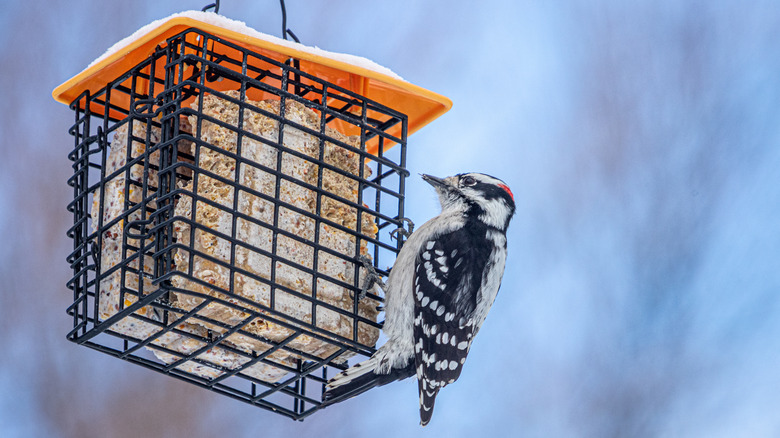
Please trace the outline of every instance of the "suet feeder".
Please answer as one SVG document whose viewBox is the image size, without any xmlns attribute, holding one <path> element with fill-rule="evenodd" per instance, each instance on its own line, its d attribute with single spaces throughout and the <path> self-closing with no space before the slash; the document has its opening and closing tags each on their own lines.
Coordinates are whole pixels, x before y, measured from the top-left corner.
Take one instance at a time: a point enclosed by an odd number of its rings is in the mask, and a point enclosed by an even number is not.
<svg viewBox="0 0 780 438">
<path fill-rule="evenodd" d="M 68 206 L 75 222 L 67 233 L 74 243 L 68 259 L 74 274 L 67 286 L 73 291 L 69 340 L 294 419 L 302 419 L 321 408 L 324 383 L 353 357 L 363 360 L 373 354 L 381 325 L 378 307 L 383 299 L 372 290 L 356 301 L 366 272 L 360 261 L 368 257 L 376 268 L 390 266 L 402 243 L 391 239 L 390 231 L 403 226 L 407 136 L 450 109 L 450 100 L 404 81 L 370 63 L 263 35 L 213 13 L 187 12 L 150 24 L 54 91 L 54 98 L 74 110 L 72 169 L 73 200 Z"/>
</svg>

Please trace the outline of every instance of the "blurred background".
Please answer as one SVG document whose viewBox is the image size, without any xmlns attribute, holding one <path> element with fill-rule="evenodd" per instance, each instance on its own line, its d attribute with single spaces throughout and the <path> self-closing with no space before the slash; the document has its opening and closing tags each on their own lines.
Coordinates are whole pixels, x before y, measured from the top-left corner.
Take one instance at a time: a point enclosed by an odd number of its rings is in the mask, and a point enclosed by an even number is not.
<svg viewBox="0 0 780 438">
<path fill-rule="evenodd" d="M 535 437 L 780 437 L 780 132 L 780 4 L 774 1 L 584 0 L 427 1 L 287 0 L 288 25 L 306 45 L 366 57 L 395 71 L 406 80 L 452 98 L 453 110 L 409 138 L 408 214 L 418 225 L 439 212 L 435 196 L 417 173 L 445 176 L 464 171 L 481 171 L 503 178 L 513 189 L 519 209 L 509 231 L 509 261 L 502 289 L 458 382 L 440 393 L 431 425 L 419 428 L 417 384 L 411 379 L 380 388 L 296 422 L 65 341 L 72 320 L 64 313 L 73 296 L 64 285 L 71 275 L 65 259 L 72 247 L 64 232 L 72 223 L 68 211 L 72 112 L 51 98 L 53 88 L 76 74 L 116 42 L 149 22 L 183 10 L 200 9 L 208 3 L 189 1 L 0 1 L 0 97 L 0 330 L 0 435 L 7 437 L 324 437 L 494 436 Z M 281 35 L 279 2 L 223 0 L 219 13 L 268 34 Z"/>
</svg>

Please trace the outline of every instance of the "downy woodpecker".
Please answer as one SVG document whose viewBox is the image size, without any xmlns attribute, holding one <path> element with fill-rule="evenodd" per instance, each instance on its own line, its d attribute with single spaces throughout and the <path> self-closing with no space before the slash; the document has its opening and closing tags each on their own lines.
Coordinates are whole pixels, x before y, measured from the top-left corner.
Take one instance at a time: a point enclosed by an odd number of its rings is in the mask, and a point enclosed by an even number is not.
<svg viewBox="0 0 780 438">
<path fill-rule="evenodd" d="M 507 185 L 499 179 L 481 173 L 465 173 L 442 179 L 428 175 L 421 176 L 436 189 L 443 212 L 414 231 L 399 252 L 385 285 L 385 322 L 383 330 L 389 340 L 370 358 L 336 375 L 328 383 L 323 399 L 327 402 L 338 397 L 357 395 L 373 387 L 416 375 L 419 389 L 421 425 L 426 425 L 431 419 L 435 398 L 439 390 L 458 378 L 474 337 L 484 321 L 500 287 L 507 254 L 506 230 L 515 210 L 513 194 Z"/>
</svg>

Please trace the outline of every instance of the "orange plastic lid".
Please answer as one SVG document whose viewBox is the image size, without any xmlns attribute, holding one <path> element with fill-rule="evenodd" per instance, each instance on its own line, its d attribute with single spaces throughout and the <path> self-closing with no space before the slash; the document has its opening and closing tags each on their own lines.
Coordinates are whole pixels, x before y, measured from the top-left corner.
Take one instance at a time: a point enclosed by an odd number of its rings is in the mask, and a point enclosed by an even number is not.
<svg viewBox="0 0 780 438">
<path fill-rule="evenodd" d="M 129 37 L 126 45 L 122 41 L 86 69 L 53 90 L 54 99 L 69 106 L 83 91 L 97 92 L 153 54 L 156 47 L 167 39 L 190 28 L 196 28 L 267 57 L 283 62 L 291 57 L 300 60 L 300 69 L 318 78 L 337 85 L 407 115 L 408 119 L 407 136 L 412 134 L 449 110 L 453 104 L 448 98 L 402 80 L 391 72 L 362 58 L 330 53 L 259 33 L 238 22 L 210 13 L 195 11 L 188 11 L 150 24 Z M 128 101 L 119 102 L 119 106 L 130 105 Z M 400 128 L 393 135 L 400 136 Z"/>
</svg>

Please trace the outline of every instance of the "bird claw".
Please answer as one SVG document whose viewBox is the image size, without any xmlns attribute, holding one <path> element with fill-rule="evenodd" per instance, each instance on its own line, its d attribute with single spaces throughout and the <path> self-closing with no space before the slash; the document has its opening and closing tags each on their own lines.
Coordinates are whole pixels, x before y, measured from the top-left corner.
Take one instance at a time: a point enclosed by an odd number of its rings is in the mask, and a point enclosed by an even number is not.
<svg viewBox="0 0 780 438">
<path fill-rule="evenodd" d="M 158 322 L 163 322 L 164 320 L 165 315 L 165 311 L 161 309 L 154 307 L 152 309 L 153 313 L 152 314 L 152 319 Z"/>
<path fill-rule="evenodd" d="M 358 301 L 364 298 L 369 290 L 377 283 L 383 290 L 385 288 L 385 284 L 380 274 L 376 270 L 372 262 L 368 257 L 362 255 L 358 257 L 358 261 L 360 261 L 367 272 L 363 282 L 361 290 L 358 294 L 357 299 Z"/>
<path fill-rule="evenodd" d="M 402 226 L 390 232 L 390 238 L 395 240 L 399 240 L 399 235 L 403 237 L 405 241 L 413 233 L 414 229 L 414 223 L 409 219 L 404 217 L 402 220 L 404 222 L 408 225 L 408 230 Z"/>
<path fill-rule="evenodd" d="M 151 308 L 152 309 L 151 318 L 152 319 L 158 322 L 165 322 L 166 311 L 162 308 L 153 305 Z M 169 292 L 165 292 L 164 294 L 159 297 L 156 301 L 156 303 L 164 305 L 170 305 L 169 296 Z"/>
</svg>

